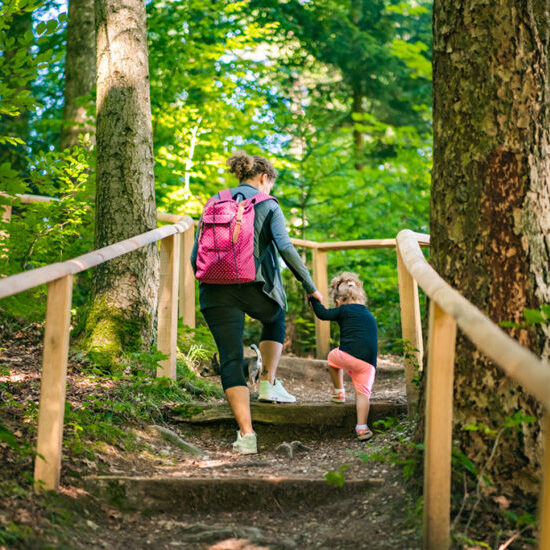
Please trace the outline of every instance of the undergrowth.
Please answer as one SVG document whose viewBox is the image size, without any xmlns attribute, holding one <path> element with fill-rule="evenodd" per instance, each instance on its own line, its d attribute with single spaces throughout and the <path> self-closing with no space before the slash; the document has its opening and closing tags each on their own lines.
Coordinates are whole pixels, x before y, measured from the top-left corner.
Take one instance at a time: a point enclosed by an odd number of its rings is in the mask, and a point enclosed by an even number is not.
<svg viewBox="0 0 550 550">
<path fill-rule="evenodd" d="M 476 549 L 534 548 L 536 544 L 536 503 L 524 496 L 499 494 L 496 483 L 486 473 L 489 463 L 499 451 L 503 434 L 510 431 L 520 432 L 524 423 L 534 422 L 535 418 L 527 417 L 518 411 L 514 416 L 505 418 L 498 429 L 492 429 L 482 424 L 470 425 L 463 428 L 469 430 L 480 430 L 493 439 L 492 454 L 482 469 L 478 468 L 471 459 L 454 445 L 452 451 L 452 461 L 451 528 L 452 548 L 463 549 Z M 422 528 L 423 498 L 422 499 L 424 445 L 414 439 L 415 422 L 411 420 L 400 421 L 394 417 L 372 423 L 375 432 L 393 431 L 390 443 L 381 449 L 369 452 L 371 445 L 367 444 L 364 451 L 354 451 L 365 463 L 378 462 L 395 465 L 400 468 L 409 493 L 409 507 L 404 512 L 411 527 L 420 532 Z M 342 486 L 345 482 L 346 464 L 326 474 L 327 481 L 336 486 Z"/>
<path fill-rule="evenodd" d="M 181 329 L 177 361 L 177 380 L 156 376 L 159 363 L 166 357 L 158 351 L 147 353 L 130 353 L 123 356 L 115 371 L 106 372 L 100 365 L 94 363 L 77 347 L 70 352 L 68 384 L 63 437 L 63 475 L 78 475 L 79 465 L 100 460 L 102 453 L 110 446 L 123 453 L 144 449 L 148 445 L 136 436 L 136 430 L 154 424 L 168 424 L 175 408 L 196 401 L 222 397 L 222 388 L 205 380 L 198 375 L 202 364 L 210 359 L 213 344 L 204 330 Z M 33 473 L 38 415 L 38 394 L 39 372 L 18 371 L 16 364 L 0 364 L 0 457 L 3 467 L 0 473 L 0 547 L 30 548 L 41 538 L 62 541 L 62 527 L 72 522 L 73 512 L 64 505 L 62 495 L 33 493 Z M 21 329 L 14 325 L 8 331 Z"/>
</svg>

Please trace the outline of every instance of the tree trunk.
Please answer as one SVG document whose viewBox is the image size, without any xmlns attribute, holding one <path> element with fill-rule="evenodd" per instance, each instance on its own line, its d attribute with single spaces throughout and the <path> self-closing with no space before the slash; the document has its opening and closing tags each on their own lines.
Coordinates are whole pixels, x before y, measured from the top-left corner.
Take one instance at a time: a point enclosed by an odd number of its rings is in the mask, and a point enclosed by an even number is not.
<svg viewBox="0 0 550 550">
<path fill-rule="evenodd" d="M 364 165 L 363 156 L 363 133 L 357 128 L 352 120 L 353 128 L 353 135 L 355 159 L 355 164 L 354 162 L 355 169 L 359 171 L 363 169 Z M 352 114 L 362 114 L 364 111 L 362 103 L 363 97 L 359 88 L 360 84 L 353 88 L 352 99 Z"/>
<path fill-rule="evenodd" d="M 95 7 L 97 42 L 97 173 L 95 246 L 102 247 L 156 228 L 152 139 L 145 4 L 142 0 L 96 0 Z M 158 282 L 158 252 L 156 244 L 111 261 L 96 268 L 92 285 L 92 302 L 87 324 L 88 347 L 95 355 L 96 360 L 110 367 L 124 349 L 143 349 L 149 347 L 152 341 Z"/>
<path fill-rule="evenodd" d="M 524 308 L 539 308 L 541 304 L 550 302 L 550 181 L 548 27 L 548 3 L 544 0 L 502 3 L 495 0 L 461 0 L 455 3 L 436 0 L 434 4 L 434 160 L 431 205 L 432 264 L 445 279 L 496 322 L 522 320 Z M 526 493 L 536 492 L 541 456 L 540 408 L 536 402 L 477 351 L 460 333 L 457 342 L 455 388 L 455 436 L 464 452 L 481 468 L 486 468 L 498 488 L 514 487 Z M 494 459 L 487 461 L 495 438 L 480 431 L 463 431 L 468 424 L 482 423 L 496 430 L 517 411 L 536 417 L 537 421 L 503 433 Z M 513 329 L 509 333 L 522 344 L 546 359 L 550 354 L 549 330 L 539 328 Z"/>
<path fill-rule="evenodd" d="M 86 134 L 85 138 L 89 145 L 93 145 L 93 127 L 88 119 L 86 98 L 90 96 L 95 86 L 96 76 L 96 47 L 94 7 L 94 0 L 70 0 L 67 33 L 67 45 L 65 69 L 65 81 L 63 123 L 60 142 L 61 149 L 71 148 L 78 144 L 79 134 Z"/>
</svg>

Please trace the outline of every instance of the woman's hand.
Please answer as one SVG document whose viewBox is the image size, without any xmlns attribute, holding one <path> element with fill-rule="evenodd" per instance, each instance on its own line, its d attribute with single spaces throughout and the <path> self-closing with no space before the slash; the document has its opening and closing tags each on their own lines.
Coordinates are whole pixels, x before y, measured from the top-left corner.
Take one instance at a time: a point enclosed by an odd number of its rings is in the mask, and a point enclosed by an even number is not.
<svg viewBox="0 0 550 550">
<path fill-rule="evenodd" d="M 310 294 L 307 295 L 308 298 L 312 298 L 316 299 L 320 302 L 322 303 L 323 299 L 323 297 L 317 289 L 314 293 Z"/>
</svg>

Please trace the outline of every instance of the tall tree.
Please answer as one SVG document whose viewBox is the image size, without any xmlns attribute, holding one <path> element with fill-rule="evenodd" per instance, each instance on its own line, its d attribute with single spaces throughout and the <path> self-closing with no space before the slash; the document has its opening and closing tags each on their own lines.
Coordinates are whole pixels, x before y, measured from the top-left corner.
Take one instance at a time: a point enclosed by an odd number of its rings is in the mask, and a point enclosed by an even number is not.
<svg viewBox="0 0 550 550">
<path fill-rule="evenodd" d="M 67 43 L 65 69 L 65 75 L 64 110 L 63 115 L 64 123 L 60 138 L 61 149 L 70 148 L 78 143 L 79 135 L 84 132 L 90 135 L 93 131 L 88 122 L 86 98 L 89 97 L 95 86 L 96 76 L 96 49 L 94 6 L 94 0 L 70 0 L 67 33 Z"/>
<path fill-rule="evenodd" d="M 496 322 L 522 320 L 524 308 L 539 308 L 541 304 L 550 302 L 550 243 L 549 68 L 549 9 L 547 0 L 529 0 L 503 3 L 496 0 L 461 0 L 455 3 L 436 0 L 434 4 L 434 161 L 431 204 L 432 263 L 441 275 Z M 460 334 L 457 343 L 455 387 L 455 432 L 463 451 L 490 474 L 500 487 L 515 487 L 527 492 L 536 490 L 536 479 L 541 447 L 540 422 L 524 422 L 521 431 L 510 430 L 503 434 L 496 455 L 489 460 L 494 439 L 486 430 L 465 430 L 466 425 L 482 423 L 495 431 L 517 411 L 539 418 L 539 406 L 478 351 Z M 511 329 L 511 335 L 536 353 L 547 358 L 550 354 L 548 328 Z"/>
<path fill-rule="evenodd" d="M 338 70 L 319 85 L 319 91 L 324 94 L 325 104 L 336 112 L 344 112 L 347 116 L 340 120 L 353 128 L 353 137 L 356 167 L 360 169 L 365 165 L 364 133 L 359 125 L 353 123 L 361 122 L 366 112 L 389 124 L 418 124 L 421 119 L 411 106 L 430 96 L 430 83 L 418 81 L 417 74 L 412 76 L 394 50 L 406 50 L 409 56 L 420 57 L 413 47 L 423 37 L 422 32 L 429 10 L 417 7 L 415 19 L 403 14 L 389 0 L 316 0 L 309 2 L 294 0 L 279 2 L 275 0 L 251 0 L 251 6 L 258 9 L 257 18 L 264 21 L 276 21 L 287 43 L 292 44 L 298 40 L 303 48 L 293 61 L 298 70 L 307 65 L 311 57 L 322 63 Z M 411 25 L 411 21 L 419 21 L 418 28 Z"/>
<path fill-rule="evenodd" d="M 156 228 L 156 217 L 153 168 L 153 152 L 145 4 L 143 0 L 96 0 L 95 8 L 97 43 L 97 174 L 95 246 L 102 247 Z M 98 360 L 110 365 L 124 348 L 148 347 L 152 340 L 154 316 L 157 301 L 158 255 L 157 248 L 154 244 L 96 267 L 93 282 L 92 302 L 87 324 L 88 346 Z"/>
</svg>

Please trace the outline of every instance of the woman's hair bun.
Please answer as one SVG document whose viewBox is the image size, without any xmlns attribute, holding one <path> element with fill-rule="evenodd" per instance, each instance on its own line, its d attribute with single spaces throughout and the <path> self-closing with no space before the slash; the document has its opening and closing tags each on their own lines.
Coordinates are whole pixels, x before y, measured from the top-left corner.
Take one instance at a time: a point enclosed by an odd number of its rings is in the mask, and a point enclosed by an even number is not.
<svg viewBox="0 0 550 550">
<path fill-rule="evenodd" d="M 229 168 L 229 172 L 235 175 L 239 181 L 242 181 L 246 175 L 252 171 L 254 167 L 254 158 L 250 155 L 243 151 L 238 151 L 231 156 L 227 161 L 227 164 Z"/>
</svg>

